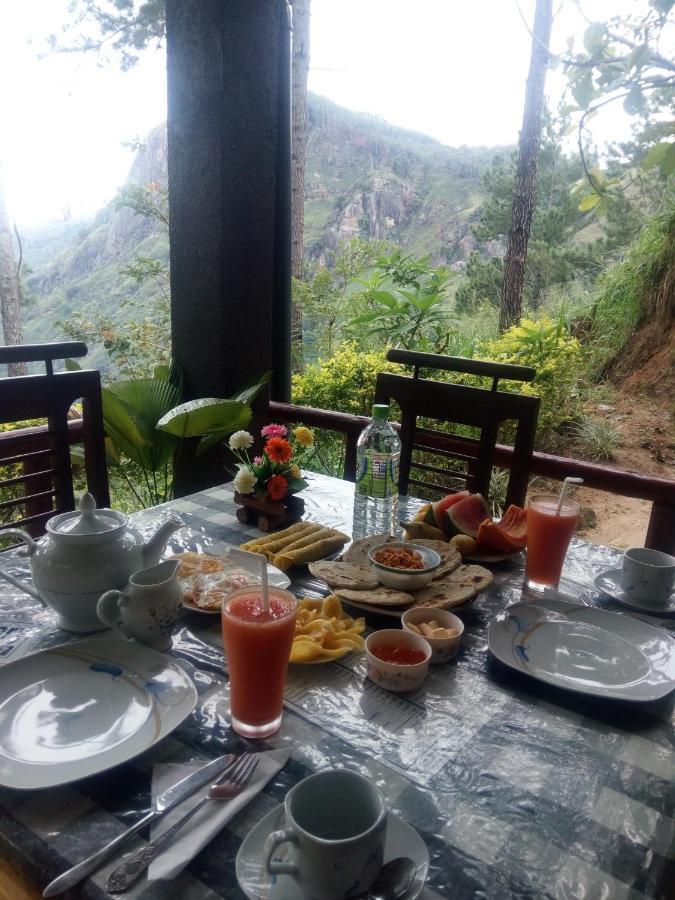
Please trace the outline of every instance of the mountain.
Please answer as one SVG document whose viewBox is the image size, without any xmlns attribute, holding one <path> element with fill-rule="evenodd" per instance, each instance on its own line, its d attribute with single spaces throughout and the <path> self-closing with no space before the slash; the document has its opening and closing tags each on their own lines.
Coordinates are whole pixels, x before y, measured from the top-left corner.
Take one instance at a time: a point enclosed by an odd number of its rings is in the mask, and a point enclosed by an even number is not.
<svg viewBox="0 0 675 900">
<path fill-rule="evenodd" d="M 476 217 L 482 199 L 481 176 L 499 148 L 471 147 L 450 148 L 425 135 L 395 127 L 374 116 L 348 111 L 321 97 L 309 95 L 306 171 L 305 232 L 306 255 L 310 262 L 323 262 L 327 251 L 355 236 L 392 239 L 411 253 L 460 267 L 475 245 L 468 226 Z M 141 301 L 153 289 L 120 272 L 139 255 L 168 261 L 168 239 L 157 223 L 113 202 L 104 207 L 89 223 L 66 223 L 30 233 L 24 244 L 26 263 L 30 270 L 24 330 L 26 339 L 37 341 L 63 338 L 57 323 L 76 311 L 86 315 L 126 316 L 119 304 L 131 297 Z M 139 185 L 166 184 L 167 172 L 166 128 L 164 124 L 152 130 L 130 169 L 128 182 Z"/>
</svg>

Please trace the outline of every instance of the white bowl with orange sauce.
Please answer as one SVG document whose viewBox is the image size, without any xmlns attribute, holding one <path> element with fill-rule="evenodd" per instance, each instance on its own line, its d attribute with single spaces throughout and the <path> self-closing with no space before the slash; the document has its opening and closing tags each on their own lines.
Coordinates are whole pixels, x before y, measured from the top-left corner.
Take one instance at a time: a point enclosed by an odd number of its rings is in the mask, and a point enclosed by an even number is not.
<svg viewBox="0 0 675 900">
<path fill-rule="evenodd" d="M 441 557 L 435 550 L 412 542 L 393 542 L 374 547 L 369 554 L 369 558 L 373 571 L 381 584 L 401 591 L 417 590 L 427 585 L 432 579 L 441 562 Z M 421 559 L 422 568 L 409 568 L 387 563 L 387 558 L 393 559 L 402 552 L 407 556 L 414 555 Z M 378 556 L 383 557 L 382 561 Z"/>
<path fill-rule="evenodd" d="M 411 632 L 397 629 L 383 629 L 369 634 L 365 644 L 367 673 L 369 678 L 380 687 L 393 692 L 407 692 L 417 690 L 422 684 L 426 677 L 432 652 L 430 644 L 423 638 Z M 412 658 L 410 662 L 404 661 L 407 657 Z M 385 659 L 377 654 L 381 652 Z M 393 661 L 398 654 L 398 661 Z"/>
</svg>

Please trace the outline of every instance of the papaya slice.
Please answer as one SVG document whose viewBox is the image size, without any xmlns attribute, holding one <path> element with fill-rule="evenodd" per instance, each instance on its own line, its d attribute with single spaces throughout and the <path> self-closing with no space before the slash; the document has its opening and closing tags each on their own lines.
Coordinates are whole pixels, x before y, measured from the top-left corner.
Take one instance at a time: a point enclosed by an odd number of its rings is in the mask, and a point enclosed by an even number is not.
<svg viewBox="0 0 675 900">
<path fill-rule="evenodd" d="M 498 523 L 487 518 L 480 524 L 476 538 L 478 549 L 507 553 L 516 552 L 524 548 L 527 542 L 527 511 L 512 504 Z"/>
</svg>

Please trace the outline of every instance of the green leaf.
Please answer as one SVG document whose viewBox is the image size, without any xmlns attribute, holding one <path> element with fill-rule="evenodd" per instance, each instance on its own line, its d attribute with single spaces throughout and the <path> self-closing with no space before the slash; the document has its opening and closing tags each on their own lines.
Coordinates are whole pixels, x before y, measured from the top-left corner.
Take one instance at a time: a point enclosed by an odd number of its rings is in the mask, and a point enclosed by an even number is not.
<svg viewBox="0 0 675 900">
<path fill-rule="evenodd" d="M 572 88 L 572 94 L 580 107 L 585 108 L 589 105 L 595 94 L 595 90 L 593 84 L 591 72 L 586 69 L 576 80 Z"/>
<path fill-rule="evenodd" d="M 597 193 L 590 193 L 582 199 L 578 206 L 579 211 L 586 212 L 594 210 L 602 200 L 602 196 Z"/>
<path fill-rule="evenodd" d="M 175 437 L 158 433 L 156 429 L 159 420 L 179 403 L 181 398 L 180 389 L 169 381 L 154 379 L 132 379 L 113 383 L 102 391 L 104 421 L 106 430 L 118 448 L 144 468 L 155 471 L 163 467 L 178 446 Z"/>
<path fill-rule="evenodd" d="M 641 68 L 648 59 L 650 55 L 649 44 L 644 43 L 634 49 L 629 56 L 628 61 L 628 69 L 632 68 L 637 69 Z"/>
<path fill-rule="evenodd" d="M 66 358 L 64 361 L 66 371 L 81 371 L 82 367 L 79 363 L 74 360 L 70 358 Z"/>
<path fill-rule="evenodd" d="M 596 50 L 602 47 L 605 38 L 606 30 L 604 23 L 595 22 L 588 26 L 585 31 L 583 40 L 586 51 L 591 55 Z"/>
<path fill-rule="evenodd" d="M 667 15 L 673 7 L 675 0 L 650 0 L 650 5 L 662 14 Z"/>
<path fill-rule="evenodd" d="M 642 168 L 647 171 L 656 166 L 661 166 L 667 155 L 670 147 L 674 145 L 666 141 L 664 141 L 652 146 L 645 156 L 642 162 Z"/>
<path fill-rule="evenodd" d="M 645 108 L 645 99 L 641 89 L 637 85 L 633 85 L 623 102 L 623 106 L 626 112 L 632 115 L 640 113 Z"/>
<path fill-rule="evenodd" d="M 252 380 L 248 382 L 234 395 L 229 399 L 247 404 L 251 403 L 269 381 L 272 374 L 272 370 L 268 370 L 259 376 L 255 376 Z"/>
<path fill-rule="evenodd" d="M 229 433 L 247 426 L 251 418 L 251 410 L 249 406 L 238 401 L 213 398 L 203 398 L 184 403 L 171 410 L 158 421 L 157 428 L 179 437 L 192 437 L 205 436 L 214 433 Z"/>
</svg>

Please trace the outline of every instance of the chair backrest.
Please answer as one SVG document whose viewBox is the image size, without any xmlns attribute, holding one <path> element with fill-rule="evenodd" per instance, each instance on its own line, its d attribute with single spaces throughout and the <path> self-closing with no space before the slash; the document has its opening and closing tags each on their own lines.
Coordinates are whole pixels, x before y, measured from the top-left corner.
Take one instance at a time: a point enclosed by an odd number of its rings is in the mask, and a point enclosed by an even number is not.
<svg viewBox="0 0 675 900">
<path fill-rule="evenodd" d="M 35 535 L 43 533 L 46 520 L 56 513 L 71 510 L 75 506 L 69 430 L 69 411 L 75 401 L 82 400 L 84 459 L 87 487 L 101 507 L 110 503 L 105 450 L 100 377 L 96 370 L 53 372 L 53 360 L 85 356 L 88 348 L 80 342 L 0 347 L 0 364 L 23 362 L 43 362 L 46 373 L 0 378 L 0 425 L 36 419 L 48 421 L 46 427 L 32 428 L 24 435 L 0 432 L 0 528 L 22 526 Z"/>
<path fill-rule="evenodd" d="M 509 477 L 506 502 L 522 505 L 525 500 L 539 408 L 539 398 L 498 390 L 499 380 L 531 382 L 537 374 L 533 368 L 395 349 L 388 352 L 386 359 L 415 367 L 413 376 L 385 373 L 378 375 L 375 396 L 376 403 L 397 403 L 401 411 L 401 435 L 402 447 L 399 482 L 400 493 L 407 494 L 411 486 L 442 495 L 465 488 L 488 496 L 495 449 L 500 427 L 507 422 L 515 422 L 514 458 Z M 492 379 L 491 389 L 428 379 L 420 376 L 420 370 L 434 369 L 483 376 Z M 418 418 L 477 429 L 472 436 L 459 435 L 460 442 L 447 440 L 457 434 L 418 425 Z M 411 476 L 412 469 L 444 479 L 435 483 Z M 413 456 L 414 451 L 424 454 L 422 461 Z M 454 449 L 450 444 L 461 442 L 461 450 Z"/>
</svg>

